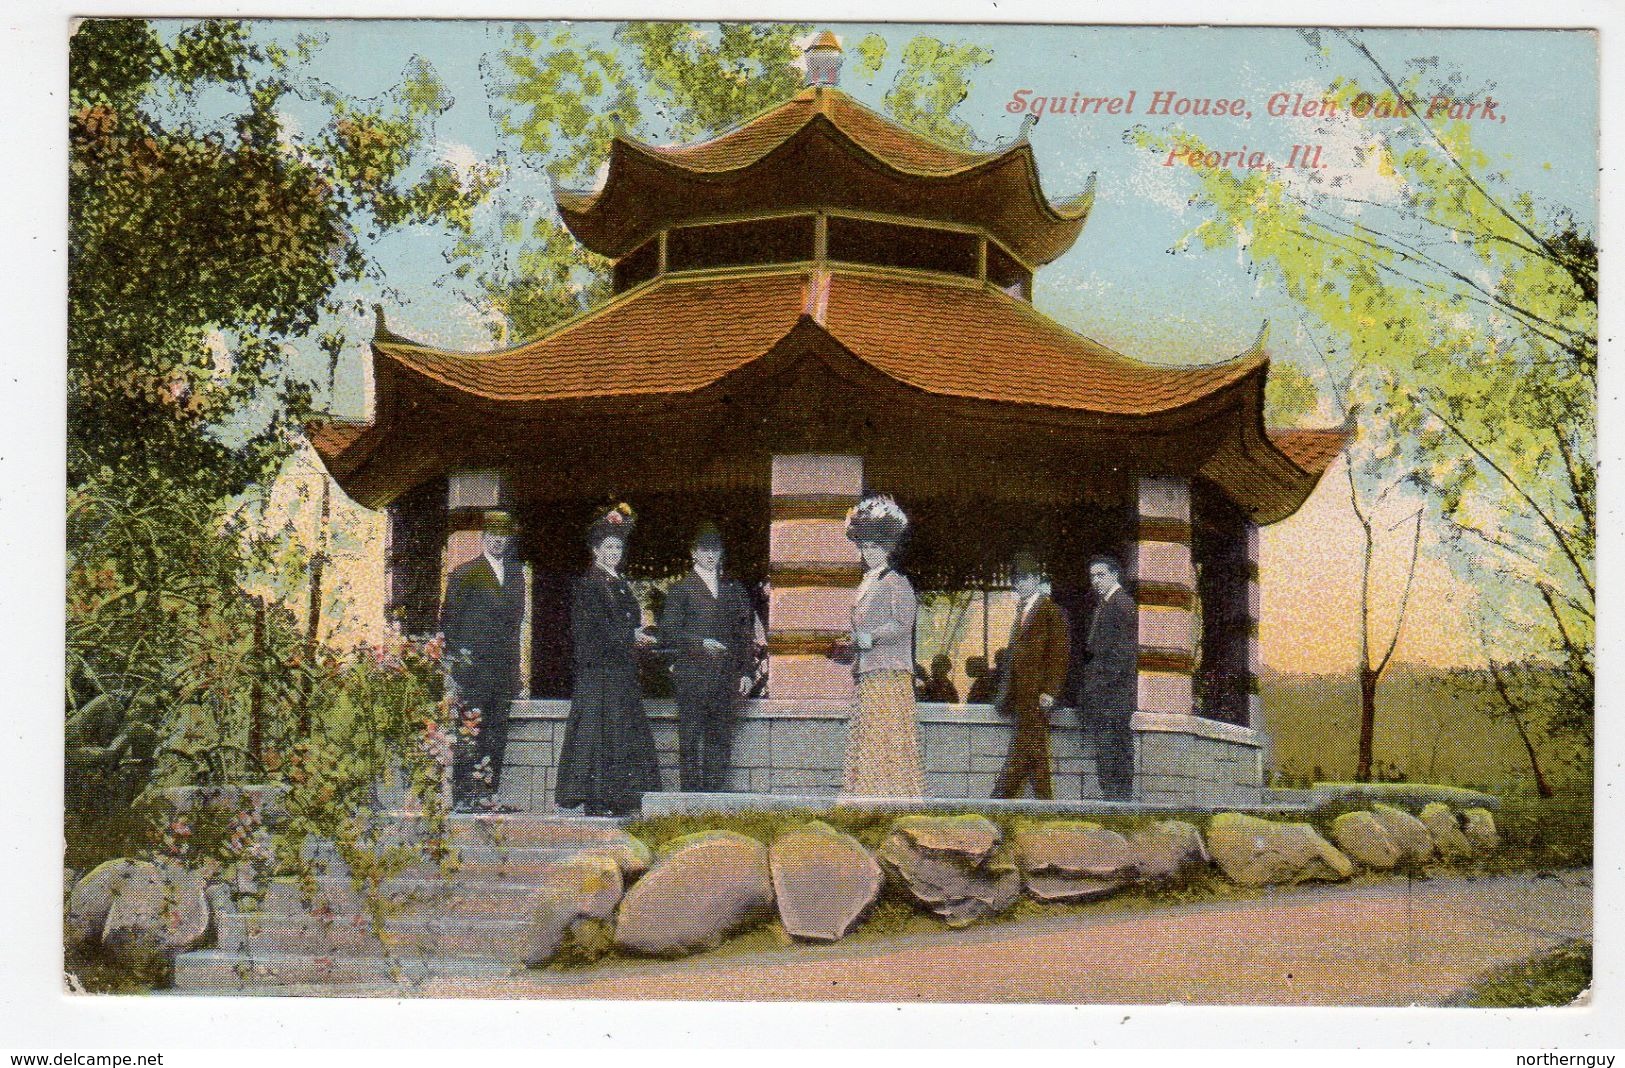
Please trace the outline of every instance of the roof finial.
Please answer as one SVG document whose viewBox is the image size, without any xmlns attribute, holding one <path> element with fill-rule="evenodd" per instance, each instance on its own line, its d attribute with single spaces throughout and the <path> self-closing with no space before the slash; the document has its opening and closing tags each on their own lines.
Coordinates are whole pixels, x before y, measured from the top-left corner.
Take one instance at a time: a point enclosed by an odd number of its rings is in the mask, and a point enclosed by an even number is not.
<svg viewBox="0 0 1625 1068">
<path fill-rule="evenodd" d="M 805 68 L 805 84 L 810 87 L 834 86 L 838 83 L 843 55 L 843 51 L 837 38 L 831 31 L 825 30 L 818 34 L 804 50 Z"/>
<path fill-rule="evenodd" d="M 375 339 L 390 339 L 397 336 L 389 327 L 386 321 L 385 312 L 382 303 L 375 303 L 373 307 L 375 314 Z"/>
</svg>

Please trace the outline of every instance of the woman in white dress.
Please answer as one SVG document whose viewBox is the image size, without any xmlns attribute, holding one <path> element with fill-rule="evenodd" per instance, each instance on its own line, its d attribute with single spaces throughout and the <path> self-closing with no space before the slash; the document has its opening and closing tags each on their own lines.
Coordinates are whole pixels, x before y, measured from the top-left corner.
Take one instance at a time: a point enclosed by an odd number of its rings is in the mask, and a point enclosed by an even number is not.
<svg viewBox="0 0 1625 1068">
<path fill-rule="evenodd" d="M 849 729 L 846 756 L 845 794 L 855 797 L 922 797 L 924 793 L 913 679 L 917 600 L 910 582 L 890 565 L 908 523 L 906 516 L 890 497 L 874 496 L 863 499 L 846 516 L 846 536 L 857 544 L 867 570 L 853 605 L 851 639 L 858 696 Z"/>
</svg>

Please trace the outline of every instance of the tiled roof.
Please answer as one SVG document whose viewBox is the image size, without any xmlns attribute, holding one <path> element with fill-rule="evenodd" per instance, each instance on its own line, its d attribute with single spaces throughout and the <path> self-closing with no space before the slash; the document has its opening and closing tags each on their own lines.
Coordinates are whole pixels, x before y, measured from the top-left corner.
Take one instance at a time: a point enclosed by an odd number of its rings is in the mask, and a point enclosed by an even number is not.
<svg viewBox="0 0 1625 1068">
<path fill-rule="evenodd" d="M 305 425 L 306 435 L 312 444 L 323 457 L 331 457 L 343 454 L 372 428 L 372 424 L 339 419 L 334 420 L 314 421 Z"/>
<path fill-rule="evenodd" d="M 688 169 L 711 173 L 740 169 L 754 163 L 786 141 L 815 118 L 822 115 L 868 153 L 897 170 L 920 175 L 953 174 L 996 158 L 1005 152 L 977 153 L 954 149 L 919 136 L 878 115 L 837 89 L 806 89 L 783 104 L 711 140 L 690 145 L 666 147 L 640 146 Z"/>
<path fill-rule="evenodd" d="M 1143 415 L 1181 407 L 1241 378 L 1263 364 L 1263 353 L 1251 352 L 1225 363 L 1194 368 L 1159 367 L 1132 360 L 1051 321 L 1025 302 L 988 287 L 859 271 L 795 271 L 703 278 L 666 277 L 526 346 L 492 355 L 453 354 L 389 338 L 374 341 L 379 354 L 460 391 L 493 400 L 520 403 L 600 397 L 694 393 L 771 351 L 805 315 L 857 358 L 903 385 L 941 396 L 1114 414 Z"/>
<path fill-rule="evenodd" d="M 456 389 L 490 399 L 520 402 L 688 392 L 699 389 L 767 352 L 794 327 L 802 311 L 804 279 L 795 273 L 698 280 L 665 279 L 613 302 L 537 340 L 509 351 L 480 355 L 452 353 L 396 340 L 374 340 L 377 352 Z"/>
<path fill-rule="evenodd" d="M 1260 366 L 1263 356 L 1255 353 L 1222 363 L 1190 368 L 1151 365 L 1128 358 L 1049 319 L 1030 304 L 993 289 L 948 286 L 900 277 L 835 275 L 831 288 L 826 326 L 831 335 L 864 360 L 899 381 L 931 393 L 998 402 L 1041 405 L 1103 413 L 1141 415 L 1178 408 L 1231 383 Z"/>
<path fill-rule="evenodd" d="M 1349 430 L 1344 428 L 1312 429 L 1271 429 L 1267 432 L 1270 442 L 1299 468 L 1308 473 L 1318 475 L 1326 469 L 1346 445 L 1349 439 Z"/>
<path fill-rule="evenodd" d="M 970 152 L 943 145 L 903 128 L 833 88 L 809 89 L 717 138 L 691 145 L 653 146 L 618 137 L 612 144 L 604 183 L 594 190 L 553 189 L 562 219 L 577 239 L 595 252 L 613 258 L 622 257 L 661 229 L 729 218 L 828 211 L 860 211 L 983 229 L 1031 266 L 1052 262 L 1076 241 L 1094 205 L 1093 180 L 1077 196 L 1051 202 L 1042 190 L 1033 149 L 1023 138 L 995 151 Z"/>
</svg>

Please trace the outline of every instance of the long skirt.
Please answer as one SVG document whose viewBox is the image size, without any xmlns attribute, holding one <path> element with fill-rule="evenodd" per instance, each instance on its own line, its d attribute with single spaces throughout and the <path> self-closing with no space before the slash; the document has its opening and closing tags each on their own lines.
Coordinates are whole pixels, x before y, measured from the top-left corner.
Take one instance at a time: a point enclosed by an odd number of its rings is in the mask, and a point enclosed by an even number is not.
<svg viewBox="0 0 1625 1068">
<path fill-rule="evenodd" d="M 579 671 L 559 761 L 555 800 L 559 807 L 585 806 L 589 813 L 629 814 L 638 811 L 644 793 L 661 789 L 657 756 L 650 725 L 643 709 L 635 662 L 588 666 Z"/>
<path fill-rule="evenodd" d="M 873 671 L 858 677 L 857 701 L 850 724 L 846 753 L 845 794 L 854 797 L 921 798 L 924 791 L 912 673 L 900 671 Z"/>
</svg>

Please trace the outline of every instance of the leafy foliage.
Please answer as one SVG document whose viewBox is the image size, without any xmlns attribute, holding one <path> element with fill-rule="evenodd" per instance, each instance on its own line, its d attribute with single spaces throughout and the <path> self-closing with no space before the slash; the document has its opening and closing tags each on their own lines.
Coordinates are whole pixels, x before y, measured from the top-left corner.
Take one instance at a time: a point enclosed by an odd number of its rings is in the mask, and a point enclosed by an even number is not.
<svg viewBox="0 0 1625 1068">
<path fill-rule="evenodd" d="M 1589 746 L 1595 619 L 1596 253 L 1593 237 L 1567 210 L 1512 187 L 1475 144 L 1469 122 L 1427 119 L 1405 101 L 1466 94 L 1449 76 L 1421 66 L 1396 80 L 1353 32 L 1336 31 L 1370 78 L 1337 78 L 1328 94 L 1344 111 L 1362 93 L 1387 101 L 1405 120 L 1375 124 L 1357 151 L 1361 166 L 1332 180 L 1281 171 L 1196 170 L 1195 203 L 1205 215 L 1180 248 L 1236 248 L 1302 310 L 1313 331 L 1333 343 L 1327 357 L 1334 379 L 1350 384 L 1348 402 L 1374 465 L 1360 470 L 1368 492 L 1402 479 L 1431 502 L 1458 570 L 1481 591 L 1475 619 L 1490 665 L 1517 665 L 1532 678 L 1558 678 L 1539 666 L 1563 665 L 1577 689 L 1542 687 L 1528 712 L 1544 731 Z M 1156 151 L 1204 149 L 1189 132 L 1138 130 L 1133 140 Z"/>
<path fill-rule="evenodd" d="M 450 101 L 431 65 L 414 60 L 400 89 L 364 106 L 303 80 L 298 71 L 318 43 L 305 38 L 288 49 L 266 42 L 241 21 L 202 21 L 169 34 L 142 20 L 100 19 L 80 23 L 70 44 L 67 679 L 69 862 L 93 861 L 131 848 L 141 829 L 129 803 L 148 786 L 260 780 L 270 771 L 267 753 L 300 754 L 332 791 L 317 791 L 309 811 L 340 821 L 380 762 L 376 746 L 391 747 L 414 783 L 429 774 L 408 755 L 424 722 L 447 717 L 423 672 L 407 671 L 393 702 L 367 688 L 351 661 L 316 648 L 314 627 L 295 612 L 315 555 L 292 531 L 264 526 L 267 489 L 294 449 L 319 389 L 292 370 L 293 345 L 314 345 L 334 362 L 346 341 L 335 321 L 355 284 L 370 274 L 369 242 L 387 229 L 439 224 L 464 233 L 498 177 L 494 170 L 426 160 L 434 118 Z M 287 120 L 288 109 L 312 105 L 326 117 L 303 135 Z"/>
<path fill-rule="evenodd" d="M 464 177 L 443 163 L 410 177 L 440 98 L 431 68 L 416 66 L 399 101 L 361 108 L 327 93 L 330 121 L 315 135 L 299 139 L 285 125 L 282 108 L 297 87 L 292 71 L 313 42 L 292 53 L 259 44 L 243 22 L 209 21 L 189 25 L 167 42 L 145 21 L 114 19 L 83 22 L 70 43 L 69 478 L 76 485 L 101 466 L 123 471 L 132 461 L 169 479 L 201 481 L 223 498 L 274 472 L 311 405 L 312 385 L 288 376 L 288 342 L 308 337 L 339 308 L 342 284 L 360 279 L 369 265 L 360 234 L 411 223 L 441 222 L 467 229 L 472 209 L 495 182 L 489 171 Z M 204 119 L 198 100 L 223 94 L 238 106 L 219 120 Z"/>
</svg>

